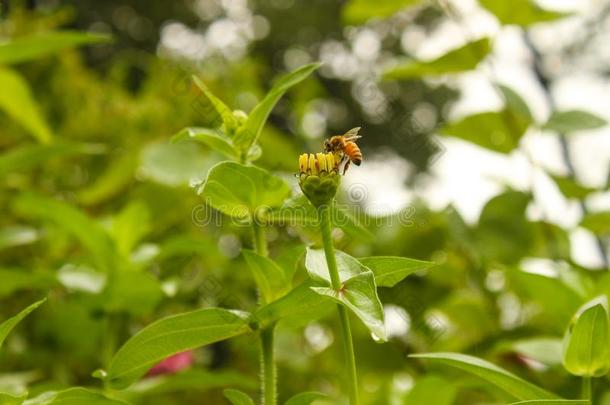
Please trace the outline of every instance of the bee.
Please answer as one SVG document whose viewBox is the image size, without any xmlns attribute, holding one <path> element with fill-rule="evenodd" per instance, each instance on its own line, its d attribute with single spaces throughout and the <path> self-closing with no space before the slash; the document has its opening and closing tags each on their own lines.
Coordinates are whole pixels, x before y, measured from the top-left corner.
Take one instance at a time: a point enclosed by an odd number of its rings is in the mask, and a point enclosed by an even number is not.
<svg viewBox="0 0 610 405">
<path fill-rule="evenodd" d="M 358 134 L 360 127 L 356 127 L 351 129 L 342 135 L 336 135 L 332 137 L 324 142 L 324 149 L 326 153 L 331 152 L 340 157 L 340 165 L 344 164 L 343 174 L 345 174 L 351 162 L 358 166 L 361 164 L 363 156 L 360 149 L 354 140 L 361 138 Z"/>
</svg>

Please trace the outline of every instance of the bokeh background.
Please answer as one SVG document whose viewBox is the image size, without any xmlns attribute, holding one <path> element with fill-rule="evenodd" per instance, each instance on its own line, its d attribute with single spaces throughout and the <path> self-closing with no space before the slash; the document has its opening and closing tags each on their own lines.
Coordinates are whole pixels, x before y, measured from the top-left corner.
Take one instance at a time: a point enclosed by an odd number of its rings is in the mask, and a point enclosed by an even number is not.
<svg viewBox="0 0 610 405">
<path fill-rule="evenodd" d="M 8 339 L 0 356 L 0 387 L 36 393 L 71 385 L 100 386 L 90 373 L 106 366 L 114 351 L 133 333 L 161 316 L 205 306 L 254 307 L 257 294 L 239 250 L 250 245 L 247 230 L 223 220 L 202 223 L 196 214 L 203 204 L 192 188 L 221 157 L 198 144 L 168 142 L 183 127 L 209 125 L 204 97 L 191 83 L 194 74 L 228 105 L 247 112 L 261 99 L 277 75 L 317 60 L 324 64 L 312 77 L 290 90 L 274 109 L 260 139 L 263 154 L 256 164 L 283 175 L 296 186 L 297 155 L 320 150 L 324 138 L 361 125 L 363 166 L 350 168 L 343 182 L 340 201 L 350 206 L 369 232 L 336 233 L 336 245 L 355 256 L 396 255 L 434 261 L 439 265 L 380 292 L 391 342 L 381 345 L 373 342 L 363 326 L 355 322 L 355 343 L 365 404 L 450 404 L 505 403 L 502 394 L 461 373 L 405 357 L 421 351 L 455 351 L 481 356 L 568 398 L 577 396 L 580 382 L 561 368 L 560 340 L 575 310 L 590 297 L 610 291 L 608 268 L 610 130 L 605 121 L 610 118 L 610 2 L 599 0 L 461 0 L 447 1 L 385 0 L 181 0 L 177 1 L 3 0 L 1 10 L 0 41 L 5 44 L 54 31 L 76 30 L 111 36 L 111 41 L 58 50 L 33 60 L 7 62 L 0 53 L 0 309 L 3 320 L 45 294 L 50 300 Z M 233 386 L 256 394 L 258 357 L 256 341 L 245 337 L 196 350 L 189 371 L 143 381 L 123 395 L 137 404 L 225 404 L 220 389 Z M 337 344 L 337 326 L 331 317 L 277 332 L 280 399 L 307 390 L 341 393 L 342 354 Z M 268 235 L 272 253 L 287 260 L 316 237 L 298 226 L 275 227 Z M 100 236 L 87 231 L 91 222 L 104 229 L 130 266 L 118 280 L 108 281 L 103 269 L 109 265 Z M 608 384 L 596 386 L 602 397 Z"/>
</svg>

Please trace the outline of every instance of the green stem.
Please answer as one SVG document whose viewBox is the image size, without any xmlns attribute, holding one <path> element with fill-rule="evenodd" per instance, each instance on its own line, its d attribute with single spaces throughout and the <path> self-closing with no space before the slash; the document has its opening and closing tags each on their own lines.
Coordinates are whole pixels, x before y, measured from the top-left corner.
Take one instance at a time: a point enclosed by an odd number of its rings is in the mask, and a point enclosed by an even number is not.
<svg viewBox="0 0 610 405">
<path fill-rule="evenodd" d="M 261 331 L 261 361 L 260 368 L 262 391 L 262 397 L 261 401 L 263 405 L 275 405 L 277 400 L 277 388 L 276 390 L 277 375 L 274 350 L 274 324 Z M 252 233 L 252 239 L 255 251 L 262 256 L 268 256 L 268 252 L 264 227 L 259 224 L 254 218 L 251 225 Z"/>
<path fill-rule="evenodd" d="M 592 401 L 592 382 L 591 377 L 587 376 L 584 376 L 582 380 L 582 395 L 583 399 L 589 400 L 590 404 Z"/>
<path fill-rule="evenodd" d="M 348 372 L 349 391 L 350 405 L 358 405 L 358 392 L 357 373 L 354 350 L 351 331 L 347 309 L 342 305 L 338 303 L 338 309 L 341 326 L 341 337 L 343 342 L 344 354 Z M 318 210 L 325 255 L 333 289 L 340 292 L 342 288 L 342 284 L 340 280 L 332 239 L 332 231 L 329 205 L 322 205 Z"/>
</svg>

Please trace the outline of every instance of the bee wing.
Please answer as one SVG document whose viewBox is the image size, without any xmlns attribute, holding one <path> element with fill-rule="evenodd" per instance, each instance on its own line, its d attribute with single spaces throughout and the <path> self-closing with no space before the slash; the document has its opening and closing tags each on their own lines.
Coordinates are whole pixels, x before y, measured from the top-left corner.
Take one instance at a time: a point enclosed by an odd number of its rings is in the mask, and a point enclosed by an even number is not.
<svg viewBox="0 0 610 405">
<path fill-rule="evenodd" d="M 352 140 L 357 139 L 362 137 L 358 135 L 358 133 L 361 128 L 362 127 L 356 127 L 347 131 L 343 136 L 348 140 Z"/>
</svg>

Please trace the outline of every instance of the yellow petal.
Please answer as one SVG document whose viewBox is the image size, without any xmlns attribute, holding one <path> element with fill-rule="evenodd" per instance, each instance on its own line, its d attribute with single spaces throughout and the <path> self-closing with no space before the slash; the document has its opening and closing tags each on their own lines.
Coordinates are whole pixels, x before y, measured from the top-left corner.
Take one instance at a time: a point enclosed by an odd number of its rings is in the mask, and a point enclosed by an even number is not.
<svg viewBox="0 0 610 405">
<path fill-rule="evenodd" d="M 314 154 L 310 154 L 309 157 L 309 169 L 311 174 L 317 175 L 318 173 L 316 166 L 316 163 Z"/>
<path fill-rule="evenodd" d="M 335 166 L 335 161 L 334 157 L 332 153 L 326 153 L 325 156 L 327 163 L 326 163 L 328 171 L 330 171 L 334 169 L 336 165 Z"/>
<path fill-rule="evenodd" d="M 307 168 L 308 156 L 307 154 L 301 154 L 299 157 L 299 165 L 300 173 L 304 173 L 305 172 Z"/>
<path fill-rule="evenodd" d="M 325 157 L 323 153 L 317 153 L 316 156 L 316 158 L 318 162 L 319 169 L 322 173 L 323 170 L 324 172 L 328 171 Z"/>
</svg>

